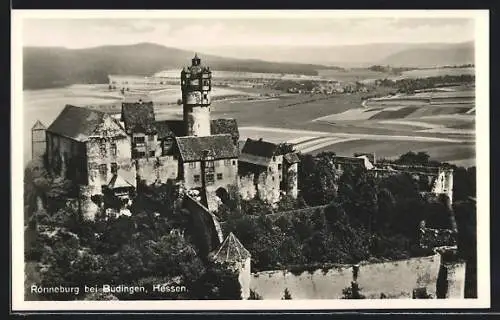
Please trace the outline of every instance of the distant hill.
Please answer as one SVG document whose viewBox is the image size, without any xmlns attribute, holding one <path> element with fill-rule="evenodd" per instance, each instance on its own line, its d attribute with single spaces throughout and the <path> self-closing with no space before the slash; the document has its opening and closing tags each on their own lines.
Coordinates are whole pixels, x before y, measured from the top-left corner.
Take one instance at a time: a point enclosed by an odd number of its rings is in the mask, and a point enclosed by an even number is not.
<svg viewBox="0 0 500 320">
<path fill-rule="evenodd" d="M 367 67 L 376 64 L 386 64 L 386 62 L 407 63 L 412 64 L 412 66 L 423 66 L 428 64 L 428 62 L 436 61 L 445 65 L 451 65 L 460 60 L 449 54 L 448 50 L 459 48 L 463 46 L 470 49 L 474 46 L 472 42 L 456 44 L 438 43 L 403 43 L 371 43 L 355 45 L 341 45 L 307 46 L 280 45 L 274 46 L 228 46 L 206 47 L 201 49 L 206 53 L 231 57 L 261 59 L 268 61 L 272 61 L 304 63 L 346 67 Z M 412 52 L 414 50 L 435 51 L 446 50 L 440 60 L 434 59 L 433 60 L 427 59 L 425 53 L 422 57 L 417 54 L 412 55 L 410 59 L 398 59 L 399 55 L 403 56 Z M 472 63 L 475 61 L 467 61 L 466 63 Z"/>
<path fill-rule="evenodd" d="M 385 65 L 389 65 L 397 67 L 428 67 L 450 65 L 474 64 L 474 44 L 471 42 L 457 44 L 445 45 L 439 47 L 429 48 L 428 47 L 407 49 L 391 55 L 381 60 L 379 63 Z"/>
<path fill-rule="evenodd" d="M 104 46 L 82 49 L 69 49 L 58 47 L 25 47 L 23 51 L 24 89 L 37 89 L 63 86 L 78 83 L 108 83 L 107 74 L 120 74 L 148 76 L 165 69 L 179 68 L 190 63 L 194 52 L 148 43 L 142 43 L 133 45 Z M 223 57 L 199 53 L 204 63 L 208 64 L 213 70 L 247 72 L 286 73 L 312 75 L 318 75 L 316 70 L 328 68 L 322 65 L 290 63 L 283 63 L 269 62 L 255 59 L 247 60 Z"/>
</svg>

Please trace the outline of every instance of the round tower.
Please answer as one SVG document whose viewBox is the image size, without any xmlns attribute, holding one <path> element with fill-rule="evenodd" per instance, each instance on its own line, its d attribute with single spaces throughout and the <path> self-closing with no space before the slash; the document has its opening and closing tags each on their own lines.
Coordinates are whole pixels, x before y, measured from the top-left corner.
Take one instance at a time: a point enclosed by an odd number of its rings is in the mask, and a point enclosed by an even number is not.
<svg viewBox="0 0 500 320">
<path fill-rule="evenodd" d="M 211 87 L 211 72 L 208 66 L 202 66 L 200 58 L 195 53 L 191 66 L 184 68 L 181 73 L 181 85 L 183 109 L 183 118 L 187 136 L 210 136 L 210 107 L 211 99 L 210 95 Z"/>
</svg>

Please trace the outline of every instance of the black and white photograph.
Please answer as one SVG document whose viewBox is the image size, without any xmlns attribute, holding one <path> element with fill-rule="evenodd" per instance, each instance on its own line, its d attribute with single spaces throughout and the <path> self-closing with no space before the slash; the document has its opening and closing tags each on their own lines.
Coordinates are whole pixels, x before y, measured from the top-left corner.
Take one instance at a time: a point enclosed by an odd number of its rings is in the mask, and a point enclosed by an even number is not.
<svg viewBox="0 0 500 320">
<path fill-rule="evenodd" d="M 484 10 L 359 10 L 156 11 L 14 10 L 12 14 L 12 226 L 12 306 L 24 310 L 179 310 L 292 309 L 465 308 L 489 307 L 489 147 L 488 12 Z"/>
</svg>

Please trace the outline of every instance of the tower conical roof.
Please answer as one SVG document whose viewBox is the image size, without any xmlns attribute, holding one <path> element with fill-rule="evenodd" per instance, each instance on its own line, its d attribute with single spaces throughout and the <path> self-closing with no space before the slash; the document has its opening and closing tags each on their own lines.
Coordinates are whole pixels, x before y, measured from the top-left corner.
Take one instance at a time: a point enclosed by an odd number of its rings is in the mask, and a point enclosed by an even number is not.
<svg viewBox="0 0 500 320">
<path fill-rule="evenodd" d="M 246 249 L 232 232 L 228 236 L 224 241 L 221 246 L 217 252 L 214 256 L 214 259 L 221 262 L 231 262 L 229 263 L 239 262 L 251 257 L 250 252 Z"/>
</svg>

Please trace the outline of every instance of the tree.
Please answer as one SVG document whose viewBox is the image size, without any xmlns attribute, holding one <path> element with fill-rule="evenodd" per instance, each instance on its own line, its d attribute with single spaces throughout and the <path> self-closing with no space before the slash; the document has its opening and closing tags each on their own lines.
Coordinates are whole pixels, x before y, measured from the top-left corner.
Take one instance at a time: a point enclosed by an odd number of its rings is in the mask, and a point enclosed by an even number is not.
<svg viewBox="0 0 500 320">
<path fill-rule="evenodd" d="M 285 287 L 284 294 L 281 300 L 292 300 L 292 297 L 287 287 L 286 289 Z"/>
<path fill-rule="evenodd" d="M 351 283 L 351 287 L 346 287 L 348 288 L 343 289 L 342 294 L 343 294 L 343 298 L 341 299 L 365 299 L 365 296 L 361 294 L 361 289 L 357 283 L 353 281 Z"/>
<path fill-rule="evenodd" d="M 250 290 L 250 292 L 248 300 L 263 300 L 262 296 L 259 295 L 256 291 L 252 290 Z"/>
<path fill-rule="evenodd" d="M 205 299 L 218 300 L 241 300 L 241 286 L 238 279 L 238 274 L 232 265 L 226 263 L 212 262 L 208 263 L 207 271 L 196 282 L 193 286 L 194 290 L 191 298 L 207 300 Z"/>
</svg>

